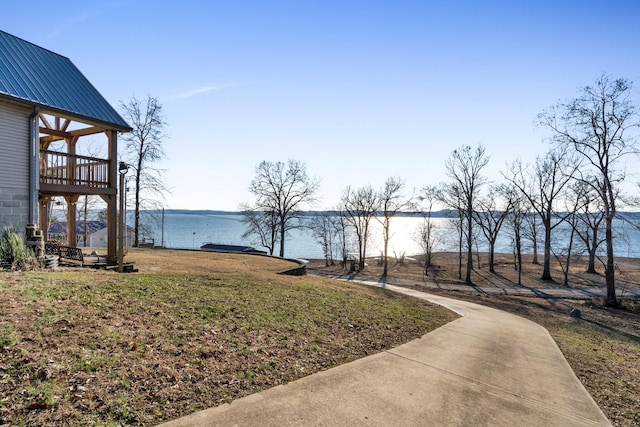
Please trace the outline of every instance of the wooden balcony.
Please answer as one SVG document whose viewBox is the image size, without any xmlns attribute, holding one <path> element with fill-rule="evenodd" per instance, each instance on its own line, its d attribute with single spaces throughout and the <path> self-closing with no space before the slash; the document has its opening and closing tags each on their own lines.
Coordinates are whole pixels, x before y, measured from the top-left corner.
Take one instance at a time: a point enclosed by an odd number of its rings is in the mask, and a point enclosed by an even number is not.
<svg viewBox="0 0 640 427">
<path fill-rule="evenodd" d="M 116 194 L 115 183 L 109 183 L 109 160 L 46 150 L 40 150 L 40 191 L 43 193 L 64 195 L 69 194 Z"/>
</svg>

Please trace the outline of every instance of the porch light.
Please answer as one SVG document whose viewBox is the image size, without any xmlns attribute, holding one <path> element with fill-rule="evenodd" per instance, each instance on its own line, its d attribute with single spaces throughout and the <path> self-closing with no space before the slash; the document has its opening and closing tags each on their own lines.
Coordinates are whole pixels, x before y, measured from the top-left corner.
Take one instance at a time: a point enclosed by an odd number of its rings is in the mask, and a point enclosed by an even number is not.
<svg viewBox="0 0 640 427">
<path fill-rule="evenodd" d="M 121 161 L 119 163 L 119 173 L 122 175 L 126 175 L 128 171 L 128 166 L 125 162 Z"/>
</svg>

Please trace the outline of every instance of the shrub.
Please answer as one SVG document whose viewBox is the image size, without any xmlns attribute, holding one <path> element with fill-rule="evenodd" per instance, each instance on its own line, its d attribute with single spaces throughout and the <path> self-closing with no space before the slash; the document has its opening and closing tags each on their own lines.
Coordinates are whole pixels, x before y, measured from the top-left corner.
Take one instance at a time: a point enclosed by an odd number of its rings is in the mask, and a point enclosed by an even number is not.
<svg viewBox="0 0 640 427">
<path fill-rule="evenodd" d="M 4 227 L 0 239 L 0 261 L 3 267 L 13 270 L 23 270 L 35 265 L 36 261 L 35 256 L 29 248 L 27 248 L 22 237 L 14 227 L 8 226 L 10 227 Z"/>
</svg>

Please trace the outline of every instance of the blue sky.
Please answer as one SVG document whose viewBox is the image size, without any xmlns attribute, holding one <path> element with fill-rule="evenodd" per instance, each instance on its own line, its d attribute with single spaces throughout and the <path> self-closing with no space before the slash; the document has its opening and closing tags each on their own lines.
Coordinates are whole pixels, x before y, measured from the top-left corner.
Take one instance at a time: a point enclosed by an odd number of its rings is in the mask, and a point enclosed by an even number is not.
<svg viewBox="0 0 640 427">
<path fill-rule="evenodd" d="M 380 185 L 391 175 L 403 177 L 409 186 L 418 188 L 445 180 L 444 161 L 459 146 L 483 143 L 492 157 L 485 173 L 497 181 L 507 162 L 519 157 L 528 162 L 547 150 L 544 131 L 534 125 L 536 115 L 558 101 L 575 96 L 579 87 L 591 84 L 603 72 L 635 81 L 634 100 L 639 101 L 640 77 L 640 2 L 632 1 L 300 1 L 61 1 L 54 3 L 36 0 L 3 6 L 1 29 L 70 58 L 113 106 L 133 96 L 157 96 L 163 105 L 167 127 L 165 178 L 171 193 L 166 200 L 168 208 L 236 210 L 241 202 L 253 200 L 247 190 L 257 164 L 264 160 L 285 161 L 290 158 L 305 161 L 309 174 L 320 178 L 322 198 L 316 208 L 335 207 L 345 186 Z"/>
</svg>

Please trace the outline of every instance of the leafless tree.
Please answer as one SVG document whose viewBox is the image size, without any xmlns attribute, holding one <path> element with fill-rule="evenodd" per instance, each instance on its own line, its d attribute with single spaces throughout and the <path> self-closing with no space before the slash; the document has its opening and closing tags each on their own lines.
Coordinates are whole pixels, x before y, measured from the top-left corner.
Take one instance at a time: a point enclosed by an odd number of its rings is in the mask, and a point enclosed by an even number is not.
<svg viewBox="0 0 640 427">
<path fill-rule="evenodd" d="M 309 220 L 311 221 L 310 228 L 317 242 L 321 245 L 325 259 L 325 266 L 334 265 L 334 253 L 340 246 L 340 216 L 334 212 L 328 211 L 323 211 L 314 216 Z"/>
<path fill-rule="evenodd" d="M 141 223 L 140 211 L 144 209 L 159 207 L 159 201 L 164 200 L 165 195 L 168 191 L 163 180 L 163 170 L 156 167 L 156 163 L 166 156 L 162 145 L 166 137 L 164 133 L 165 122 L 162 112 L 162 106 L 157 98 L 148 96 L 144 99 L 139 99 L 134 96 L 129 101 L 120 103 L 120 107 L 123 112 L 124 117 L 133 129 L 130 133 L 123 134 L 122 139 L 126 143 L 126 147 L 124 160 L 133 171 L 134 195 L 134 237 L 133 246 L 137 247 L 140 243 Z"/>
<path fill-rule="evenodd" d="M 458 279 L 462 280 L 463 249 L 465 238 L 463 222 L 464 214 L 463 200 L 462 193 L 458 186 L 447 183 L 442 183 L 437 189 L 437 200 L 450 209 L 447 215 L 452 226 L 456 229 L 458 245 Z"/>
<path fill-rule="evenodd" d="M 365 269 L 365 263 L 367 247 L 367 243 L 370 236 L 370 224 L 371 220 L 376 214 L 379 208 L 379 202 L 378 193 L 370 186 L 361 187 L 355 190 L 349 186 L 343 191 L 342 198 L 343 211 L 346 219 L 353 227 L 357 238 L 358 252 L 359 257 L 358 264 L 359 271 Z"/>
<path fill-rule="evenodd" d="M 333 222 L 337 238 L 337 244 L 339 253 L 342 259 L 341 263 L 342 267 L 346 267 L 349 250 L 348 248 L 350 224 L 348 220 L 344 211 L 343 207 L 339 206 L 335 209 L 336 215 Z"/>
<path fill-rule="evenodd" d="M 305 164 L 296 160 L 290 160 L 286 163 L 262 161 L 256 168 L 256 174 L 250 185 L 249 190 L 256 198 L 254 209 L 272 213 L 277 219 L 279 228 L 278 235 L 280 239 L 280 247 L 279 256 L 284 258 L 285 248 L 285 239 L 288 231 L 302 226 L 299 220 L 303 208 L 311 206 L 316 201 L 316 197 L 319 187 L 319 180 L 308 176 Z"/>
<path fill-rule="evenodd" d="M 512 200 L 505 198 L 505 204 L 501 210 L 496 209 L 496 199 L 507 191 L 498 186 L 492 186 L 490 192 L 489 197 L 479 200 L 479 209 L 474 212 L 474 219 L 479 226 L 489 244 L 489 271 L 495 274 L 495 246 L 498 235 L 503 224 L 510 212 Z"/>
<path fill-rule="evenodd" d="M 245 203 L 240 206 L 243 217 L 243 221 L 247 227 L 245 231 L 242 235 L 242 238 L 254 238 L 251 244 L 258 244 L 267 249 L 272 256 L 279 236 L 279 225 L 277 217 L 273 211 L 266 211 L 258 210 Z"/>
<path fill-rule="evenodd" d="M 604 237 L 602 236 L 604 215 L 600 204 L 600 200 L 590 184 L 587 183 L 589 177 L 581 177 L 574 181 L 569 188 L 569 192 L 574 200 L 580 200 L 576 204 L 575 233 L 583 245 L 588 255 L 587 272 L 594 274 L 596 273 L 595 263 L 597 251 L 604 241 Z"/>
<path fill-rule="evenodd" d="M 389 177 L 385 182 L 379 194 L 379 200 L 381 217 L 376 216 L 382 225 L 383 237 L 383 277 L 386 277 L 388 273 L 388 246 L 391 235 L 390 227 L 392 218 L 396 216 L 398 212 L 410 205 L 411 199 L 404 196 L 405 181 L 398 177 Z"/>
<path fill-rule="evenodd" d="M 472 252 L 473 248 L 473 213 L 476 207 L 480 189 L 487 181 L 480 173 L 489 160 L 483 145 L 479 144 L 475 149 L 469 146 L 464 146 L 453 151 L 445 163 L 447 174 L 452 181 L 448 185 L 449 200 L 455 201 L 457 206 L 449 204 L 452 208 L 460 210 L 466 242 L 467 257 L 465 283 L 472 284 L 471 273 L 473 266 Z M 448 198 L 444 198 L 445 203 Z"/>
<path fill-rule="evenodd" d="M 512 239 L 514 259 L 514 264 L 515 268 L 518 273 L 518 285 L 522 285 L 522 232 L 525 219 L 528 215 L 528 204 L 526 200 L 519 189 L 512 184 L 508 184 L 501 187 L 502 194 L 507 203 L 510 207 L 510 212 L 508 216 L 507 223 L 512 232 Z"/>
<path fill-rule="evenodd" d="M 432 264 L 433 252 L 434 248 L 437 243 L 437 238 L 434 232 L 435 228 L 435 224 L 432 218 L 433 207 L 436 200 L 438 191 L 436 187 L 427 186 L 423 188 L 418 197 L 418 201 L 421 203 L 420 210 L 423 216 L 423 222 L 419 225 L 416 236 L 416 241 L 422 249 L 425 257 L 424 275 L 428 275 L 429 268 Z"/>
<path fill-rule="evenodd" d="M 592 184 L 602 203 L 605 225 L 605 240 L 607 259 L 605 269 L 607 291 L 606 304 L 610 306 L 619 306 L 615 288 L 615 265 L 613 241 L 613 221 L 616 216 L 619 197 L 619 185 L 625 178 L 624 168 L 622 163 L 628 155 L 637 154 L 637 130 L 640 125 L 636 107 L 631 102 L 632 83 L 628 80 L 623 78 L 614 79 L 603 73 L 596 81 L 595 85 L 581 88 L 579 96 L 566 102 L 560 103 L 539 115 L 540 123 L 552 131 L 554 143 L 560 146 L 571 148 L 584 160 L 585 167 L 590 168 L 595 179 Z"/>
<path fill-rule="evenodd" d="M 508 173 L 504 175 L 506 179 L 519 189 L 528 201 L 531 207 L 541 218 L 545 233 L 543 271 L 541 280 L 553 280 L 551 274 L 551 247 L 552 231 L 563 221 L 556 208 L 557 203 L 577 168 L 577 163 L 570 158 L 565 150 L 552 150 L 542 157 L 537 157 L 533 171 L 527 172 L 520 161 L 513 162 Z"/>
<path fill-rule="evenodd" d="M 530 241 L 532 246 L 532 264 L 539 264 L 538 253 L 539 216 L 531 207 L 530 203 L 523 199 L 520 204 L 523 210 L 529 214 L 524 216 L 521 230 L 522 232 L 522 236 Z"/>
<path fill-rule="evenodd" d="M 572 256 L 574 256 L 574 250 L 575 236 L 577 232 L 579 224 L 579 212 L 584 201 L 582 189 L 574 187 L 570 185 L 565 198 L 565 209 L 566 213 L 561 220 L 569 227 L 564 230 L 565 238 L 559 239 L 562 243 L 554 248 L 552 245 L 552 252 L 563 272 L 563 286 L 569 286 L 569 274 L 571 266 Z"/>
</svg>

